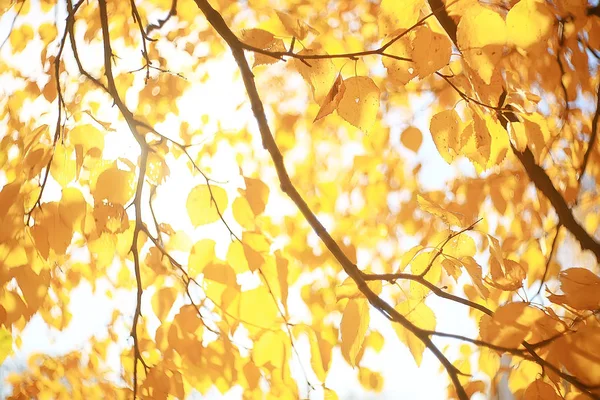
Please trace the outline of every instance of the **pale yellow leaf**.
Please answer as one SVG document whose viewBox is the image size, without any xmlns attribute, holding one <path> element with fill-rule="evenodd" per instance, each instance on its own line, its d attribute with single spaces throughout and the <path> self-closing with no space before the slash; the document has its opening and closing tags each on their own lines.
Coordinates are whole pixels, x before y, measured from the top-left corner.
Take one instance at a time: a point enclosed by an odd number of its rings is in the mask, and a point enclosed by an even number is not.
<svg viewBox="0 0 600 400">
<path fill-rule="evenodd" d="M 461 146 L 460 134 L 461 130 L 461 121 L 456 111 L 454 109 L 450 110 L 446 110 L 436 114 L 432 118 L 430 124 L 430 129 L 432 137 L 438 151 L 445 161 L 450 164 L 459 153 Z"/>
<path fill-rule="evenodd" d="M 435 313 L 422 301 L 407 300 L 398 304 L 395 309 L 412 323 L 418 327 L 425 330 L 435 330 L 436 322 Z M 420 366 L 425 348 L 425 344 L 411 332 L 403 327 L 399 324 L 392 324 L 400 340 L 408 347 L 416 362 L 417 366 Z"/>
<path fill-rule="evenodd" d="M 220 219 L 228 204 L 227 192 L 221 187 L 213 185 L 206 185 L 202 184 L 193 188 L 188 195 L 186 203 L 186 208 L 192 224 L 195 228 L 196 227 L 214 222 Z"/>
<path fill-rule="evenodd" d="M 211 239 L 202 239 L 193 245 L 188 260 L 188 272 L 190 276 L 195 277 L 202 272 L 206 266 L 215 261 L 216 258 L 215 253 L 215 241 Z"/>
<path fill-rule="evenodd" d="M 350 299 L 344 311 L 340 327 L 341 333 L 341 349 L 342 353 L 351 366 L 356 366 L 356 359 L 364 341 L 370 319 L 369 308 L 369 304 L 367 300 L 363 298 Z"/>
<path fill-rule="evenodd" d="M 177 289 L 173 287 L 163 287 L 158 289 L 152 298 L 152 308 L 155 314 L 160 321 L 164 321 L 172 307 L 177 297 Z"/>
</svg>

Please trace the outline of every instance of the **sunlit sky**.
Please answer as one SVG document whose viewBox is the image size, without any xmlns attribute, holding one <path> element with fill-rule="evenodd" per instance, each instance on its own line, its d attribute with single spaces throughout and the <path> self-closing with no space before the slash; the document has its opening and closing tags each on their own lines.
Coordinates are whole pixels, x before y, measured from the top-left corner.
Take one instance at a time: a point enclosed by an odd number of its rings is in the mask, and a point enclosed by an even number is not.
<svg viewBox="0 0 600 400">
<path fill-rule="evenodd" d="M 434 356 L 426 351 L 419 369 L 409 351 L 398 339 L 388 320 L 373 309 L 371 315 L 371 327 L 381 332 L 386 339 L 383 351 L 379 355 L 368 349 L 363 359 L 366 366 L 383 374 L 385 385 L 381 394 L 365 392 L 358 382 L 357 373 L 343 359 L 338 349 L 334 350 L 333 363 L 325 385 L 335 390 L 341 398 L 444 398 L 446 394 L 447 376 Z M 88 349 L 88 338 L 105 335 L 105 327 L 110 322 L 113 308 L 123 309 L 125 317 L 133 315 L 135 300 L 133 292 L 117 291 L 111 299 L 104 294 L 110 285 L 106 282 L 100 282 L 94 293 L 86 282 L 72 292 L 70 308 L 74 318 L 64 332 L 49 328 L 40 317 L 34 316 L 22 335 L 22 346 L 0 369 L 0 380 L 13 368 L 22 368 L 28 355 L 37 352 L 59 355 L 75 349 L 82 350 Z M 243 86 L 239 79 L 232 80 L 237 67 L 230 55 L 223 58 L 207 62 L 194 75 L 185 77 L 195 84 L 178 102 L 181 118 L 202 114 L 209 115 L 209 122 L 203 129 L 200 142 L 208 140 L 219 131 L 237 131 L 248 126 L 255 136 L 254 149 L 262 148 L 260 141 L 252 117 Z M 200 238 L 209 237 L 217 241 L 217 255 L 224 260 L 230 236 L 220 221 L 205 228 L 193 229 L 186 211 L 185 202 L 191 187 L 205 182 L 201 176 L 193 175 L 185 165 L 171 157 L 167 159 L 171 172 L 170 178 L 159 188 L 154 204 L 158 219 L 170 223 L 174 229 L 189 233 L 193 243 Z M 456 172 L 473 174 L 472 167 L 467 163 L 450 166 L 439 156 L 428 132 L 428 117 L 427 105 L 431 99 L 425 96 L 412 98 L 413 116 L 412 123 L 424 132 L 424 141 L 415 160 L 424 164 L 418 178 L 424 190 L 443 189 Z M 469 336 L 476 336 L 477 330 L 466 307 L 430 296 L 426 302 L 435 310 L 444 310 L 437 314 L 437 330 Z M 241 185 L 238 164 L 231 148 L 223 146 L 211 162 L 211 178 L 221 182 L 232 198 Z M 112 124 L 116 131 L 107 134 L 103 157 L 111 159 L 125 158 L 135 160 L 139 152 L 137 144 L 128 131 L 125 123 Z M 398 147 L 400 133 L 407 125 L 407 116 L 396 112 L 387 116 L 392 144 Z M 117 380 L 120 368 L 119 352 L 133 344 L 128 331 L 123 330 L 119 348 L 112 348 L 109 359 Z M 293 212 L 292 204 L 277 195 L 271 197 L 268 209 L 275 216 Z M 292 369 L 301 390 L 305 390 L 298 362 L 310 369 L 309 351 L 300 351 L 301 360 L 292 360 Z M 42 74 L 34 69 L 37 64 L 25 62 L 26 58 L 36 56 L 37 49 L 32 46 L 22 54 L 24 74 Z M 164 124 L 156 126 L 157 130 L 168 136 L 178 127 L 176 116 L 172 115 Z M 60 185 L 51 181 L 44 195 L 45 202 L 60 199 Z M 0 42 L 6 37 L 14 12 L 7 12 L 0 20 Z M 445 350 L 450 359 L 456 357 L 459 346 L 457 342 L 435 339 L 442 349 L 445 344 L 453 344 L 451 348 Z M 117 110 L 104 108 L 98 119 L 110 120 L 116 116 Z M 99 53 L 97 48 L 81 49 L 83 57 L 97 57 Z M 159 322 L 150 312 L 146 312 L 150 329 L 157 329 Z M 153 293 L 149 290 L 144 295 L 143 309 L 150 310 L 149 301 Z M 6 79 L 0 78 L 3 95 L 12 90 Z M 225 398 L 239 398 L 240 387 L 231 389 Z M 224 216 L 240 232 L 231 215 L 230 206 Z M 298 342 L 299 349 L 308 349 L 308 341 L 302 337 Z M 56 115 L 48 114 L 41 123 L 52 124 Z M 209 72 L 211 78 L 202 83 L 197 83 L 204 72 Z M 220 398 L 219 392 L 213 389 L 207 398 Z M 290 299 L 294 299 L 293 290 L 297 292 L 300 285 L 290 288 Z M 0 57 L 6 56 L 8 49 L 3 48 Z M 0 187 L 5 184 L 4 176 L 0 176 Z M 279 192 L 279 187 L 271 187 L 271 192 Z M 6 394 L 7 388 L 0 388 L 0 394 Z M 186 254 L 179 261 L 187 262 Z M 290 304 L 292 315 L 295 306 Z M 65 20 L 59 13 L 59 21 Z M 296 84 L 303 85 L 299 78 Z M 318 392 L 312 396 L 318 398 Z"/>
</svg>

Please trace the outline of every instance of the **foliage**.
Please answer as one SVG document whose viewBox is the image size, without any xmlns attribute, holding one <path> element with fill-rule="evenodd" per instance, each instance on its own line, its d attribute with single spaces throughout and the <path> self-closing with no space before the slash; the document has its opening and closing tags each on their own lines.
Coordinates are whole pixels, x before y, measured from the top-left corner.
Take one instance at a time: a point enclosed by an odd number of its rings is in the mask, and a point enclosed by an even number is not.
<svg viewBox="0 0 600 400">
<path fill-rule="evenodd" d="M 194 391 L 243 389 L 245 398 L 338 397 L 330 382 L 338 353 L 357 372 L 353 377 L 368 391 L 384 389 L 383 371 L 367 359 L 396 339 L 408 347 L 417 366 L 433 355 L 448 375 L 448 396 L 466 400 L 476 392 L 495 397 L 506 376 L 509 390 L 518 398 L 600 398 L 600 276 L 599 206 L 600 152 L 597 140 L 599 115 L 600 8 L 583 0 L 467 0 L 238 2 L 219 0 L 46 1 L 14 0 L 3 4 L 3 23 L 13 23 L 2 49 L 2 136 L 0 150 L 0 361 L 19 351 L 22 335 L 34 317 L 60 332 L 70 327 L 73 290 L 81 286 L 108 300 L 122 295 L 131 300 L 114 305 L 105 329 L 68 354 L 32 354 L 26 371 L 9 376 L 13 398 L 184 398 Z M 450 331 L 440 322 L 458 309 L 469 312 L 471 331 Z M 113 354 L 120 354 L 121 369 L 110 368 Z M 403 362 L 395 373 L 414 367 Z"/>
</svg>

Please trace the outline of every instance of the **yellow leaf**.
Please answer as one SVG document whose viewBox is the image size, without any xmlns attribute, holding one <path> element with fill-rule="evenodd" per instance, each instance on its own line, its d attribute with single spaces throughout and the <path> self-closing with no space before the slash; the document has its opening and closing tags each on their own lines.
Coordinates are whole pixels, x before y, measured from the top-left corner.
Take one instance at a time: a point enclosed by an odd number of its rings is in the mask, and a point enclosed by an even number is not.
<svg viewBox="0 0 600 400">
<path fill-rule="evenodd" d="M 530 384 L 542 374 L 542 367 L 533 361 L 523 360 L 518 363 L 518 367 L 512 369 L 508 379 L 508 386 L 511 393 L 517 393 L 521 390 L 525 390 Z"/>
<path fill-rule="evenodd" d="M 84 217 L 86 216 L 87 204 L 80 190 L 76 188 L 69 187 L 62 190 L 62 196 L 59 205 L 59 215 L 64 224 L 70 228 L 81 232 L 83 228 Z"/>
<path fill-rule="evenodd" d="M 489 289 L 484 286 L 482 279 L 482 270 L 481 266 L 477 263 L 473 257 L 466 256 L 461 260 L 470 277 L 472 281 L 475 285 L 479 293 L 485 300 L 489 295 Z"/>
<path fill-rule="evenodd" d="M 240 293 L 239 299 L 239 318 L 246 323 L 246 326 L 249 330 L 258 328 L 269 329 L 275 324 L 279 313 L 275 300 L 264 286 L 259 286 L 258 288 Z"/>
<path fill-rule="evenodd" d="M 526 276 L 526 270 L 518 263 L 508 259 L 504 259 L 502 265 L 494 258 L 490 258 L 490 266 L 491 278 L 486 278 L 486 281 L 489 285 L 505 291 L 512 291 L 517 290 L 522 287 L 522 283 Z"/>
<path fill-rule="evenodd" d="M 447 35 L 433 32 L 428 27 L 424 26 L 415 31 L 415 37 L 412 42 L 412 58 L 415 65 L 416 71 L 420 78 L 424 78 L 428 76 L 432 73 L 448 65 L 452 51 L 452 46 L 450 40 Z"/>
<path fill-rule="evenodd" d="M 380 392 L 383 388 L 383 378 L 380 373 L 376 372 L 362 366 L 359 370 L 359 381 L 363 387 L 369 390 L 376 392 Z"/>
<path fill-rule="evenodd" d="M 243 243 L 243 248 L 246 259 L 250 270 L 254 271 L 262 267 L 265 261 L 262 255 L 247 244 Z"/>
<path fill-rule="evenodd" d="M 52 23 L 44 23 L 39 26 L 38 32 L 42 40 L 46 45 L 53 41 L 56 37 L 58 32 L 57 31 L 56 25 Z"/>
<path fill-rule="evenodd" d="M 401 141 L 404 146 L 409 149 L 416 153 L 419 149 L 422 143 L 422 134 L 420 130 L 414 126 L 410 126 L 403 131 L 401 135 Z"/>
<path fill-rule="evenodd" d="M 32 28 L 29 24 L 23 24 L 10 32 L 10 42 L 12 49 L 13 53 L 19 53 L 23 51 L 26 47 L 32 40 L 34 36 L 34 32 Z"/>
<path fill-rule="evenodd" d="M 531 328 L 539 320 L 545 317 L 544 312 L 525 303 L 519 302 L 515 302 L 506 304 L 497 309 L 492 316 L 484 315 L 480 321 L 480 336 L 485 341 L 499 346 L 511 348 L 518 348 L 523 340 L 530 334 Z"/>
<path fill-rule="evenodd" d="M 76 167 L 73 161 L 74 156 L 72 147 L 67 147 L 59 141 L 54 147 L 54 153 L 50 170 L 52 177 L 63 187 L 75 179 L 76 175 Z"/>
<path fill-rule="evenodd" d="M 258 215 L 264 212 L 268 200 L 269 192 L 269 188 L 262 180 L 244 177 L 246 187 L 245 191 L 248 202 L 254 214 Z"/>
<path fill-rule="evenodd" d="M 537 379 L 532 383 L 530 384 L 522 398 L 524 400 L 560 400 L 564 397 L 559 396 L 551 385 L 543 381 L 543 379 Z"/>
<path fill-rule="evenodd" d="M 319 104 L 321 104 L 323 99 L 330 89 L 336 77 L 336 72 L 331 59 L 324 58 L 320 59 L 309 59 L 305 60 L 306 64 L 298 59 L 294 59 L 292 64 L 311 87 L 314 100 Z M 311 49 L 304 49 L 297 54 L 302 55 L 308 55 L 325 54 L 324 52 Z"/>
<path fill-rule="evenodd" d="M 380 6 L 380 16 L 378 20 L 380 31 L 383 35 L 388 35 L 393 36 L 393 33 L 399 30 L 401 32 L 408 28 L 412 27 L 419 19 L 421 8 L 424 6 L 425 0 L 406 1 L 388 0 L 382 0 Z"/>
<path fill-rule="evenodd" d="M 0 326 L 0 363 L 3 363 L 6 358 L 12 354 L 12 335 L 10 331 L 4 326 Z"/>
<path fill-rule="evenodd" d="M 282 340 L 281 336 L 277 333 L 272 331 L 265 331 L 254 344 L 252 351 L 252 358 L 254 362 L 259 368 L 269 363 L 272 367 L 279 368 L 283 366 L 285 354 L 285 344 Z"/>
<path fill-rule="evenodd" d="M 330 114 L 335 110 L 336 110 L 343 95 L 345 91 L 345 86 L 341 74 L 338 75 L 333 85 L 323 101 L 318 113 L 313 122 L 315 122 L 320 119 Z"/>
<path fill-rule="evenodd" d="M 559 278 L 561 285 L 561 289 L 564 295 L 550 295 L 549 300 L 558 304 L 565 304 L 578 310 L 595 310 L 600 308 L 600 277 L 589 270 L 584 268 L 570 268 L 560 273 Z"/>
<path fill-rule="evenodd" d="M 255 215 L 252 210 L 249 203 L 245 197 L 236 197 L 232 205 L 232 211 L 234 218 L 243 228 L 248 229 L 253 229 L 255 226 Z"/>
<path fill-rule="evenodd" d="M 232 286 L 232 287 L 237 285 L 237 280 L 236 275 L 234 271 L 229 265 L 225 264 L 215 263 L 211 263 L 206 266 L 203 270 L 204 277 L 205 279 L 220 283 L 227 286 Z"/>
<path fill-rule="evenodd" d="M 288 32 L 290 34 L 294 37 L 301 40 L 305 39 L 309 32 L 317 35 L 320 33 L 314 29 L 304 22 L 296 18 L 289 14 L 280 11 L 276 11 L 276 13 L 279 18 L 281 22 Z"/>
<path fill-rule="evenodd" d="M 370 320 L 369 308 L 369 304 L 367 300 L 363 298 L 349 300 L 344 310 L 340 326 L 341 334 L 341 349 L 342 353 L 351 366 L 356 366 L 356 358 L 362 346 Z"/>
<path fill-rule="evenodd" d="M 311 366 L 314 372 L 317 377 L 321 382 L 325 382 L 326 377 L 328 368 L 329 367 L 325 361 L 321 353 L 321 349 L 319 343 L 319 339 L 316 333 L 312 327 L 307 325 L 294 325 L 294 331 L 298 335 L 301 333 L 305 333 L 309 341 L 310 346 L 311 360 Z"/>
<path fill-rule="evenodd" d="M 555 20 L 554 15 L 548 8 L 543 1 L 535 0 L 521 0 L 510 9 L 506 17 L 506 22 L 508 34 L 508 40 L 516 46 L 526 50 L 531 47 L 539 43 L 543 45 L 545 40 L 551 35 L 553 25 Z"/>
<path fill-rule="evenodd" d="M 196 227 L 214 222 L 218 220 L 227 207 L 228 203 L 227 193 L 223 188 L 218 186 L 201 184 L 193 188 L 188 195 L 186 203 L 187 212 L 193 226 Z"/>
<path fill-rule="evenodd" d="M 503 58 L 503 50 L 506 40 L 506 25 L 503 18 L 497 13 L 483 6 L 475 5 L 467 10 L 460 20 L 457 29 L 457 39 L 458 45 L 467 62 L 479 75 L 486 84 L 490 84 L 491 78 L 498 63 Z"/>
<path fill-rule="evenodd" d="M 93 194 L 96 205 L 100 203 L 104 200 L 106 200 L 110 203 L 124 205 L 130 200 L 134 193 L 134 175 L 130 172 L 121 170 L 116 167 L 111 167 L 102 172 L 98 178 Z"/>
<path fill-rule="evenodd" d="M 560 362 L 570 373 L 579 378 L 582 383 L 591 386 L 596 386 L 600 385 L 600 364 L 598 361 L 598 348 L 600 348 L 600 329 L 597 324 L 593 324 L 581 326 L 577 332 L 563 336 L 554 343 L 557 351 Z"/>
<path fill-rule="evenodd" d="M 165 320 L 169 313 L 177 297 L 177 289 L 173 287 L 163 287 L 158 289 L 152 298 L 152 307 L 153 311 L 157 317 L 161 322 Z"/>
<path fill-rule="evenodd" d="M 364 76 L 352 77 L 344 81 L 345 89 L 337 109 L 338 114 L 348 122 L 367 133 L 374 124 L 379 110 L 379 103 L 380 91 L 371 78 Z"/>
<path fill-rule="evenodd" d="M 405 300 L 395 307 L 397 311 L 418 327 L 425 330 L 435 330 L 436 322 L 435 314 L 423 301 Z M 408 347 L 416 362 L 417 366 L 420 366 L 425 346 L 422 341 L 409 331 L 398 324 L 392 324 L 400 340 Z"/>
<path fill-rule="evenodd" d="M 324 387 L 324 400 L 338 400 L 339 398 L 334 390 Z"/>
<path fill-rule="evenodd" d="M 404 86 L 414 78 L 417 74 L 416 66 L 414 62 L 401 60 L 390 57 L 383 57 L 383 64 L 387 71 L 388 78 L 394 86 Z M 412 56 L 412 44 L 409 35 L 406 35 L 397 40 L 386 50 L 386 54 L 388 54 L 410 60 Z M 400 3 L 398 1 L 392 0 L 396 3 Z"/>
<path fill-rule="evenodd" d="M 283 42 L 280 38 L 275 38 L 273 34 L 261 29 L 250 29 L 242 31 L 241 41 L 251 46 L 271 52 L 285 52 L 286 50 Z M 253 55 L 255 56 L 253 67 L 258 65 L 269 64 L 273 64 L 281 59 L 257 52 Z"/>
<path fill-rule="evenodd" d="M 441 257 L 435 257 L 436 252 L 421 252 L 412 260 L 410 268 L 411 268 L 411 273 L 415 275 L 419 275 L 427 271 L 424 277 L 431 282 L 438 282 L 441 277 Z M 429 294 L 430 289 L 414 281 L 410 281 L 410 298 L 416 300 L 422 300 Z"/>
<path fill-rule="evenodd" d="M 215 242 L 210 239 L 203 239 L 194 244 L 191 250 L 188 261 L 188 272 L 190 276 L 195 277 L 202 272 L 207 265 L 215 261 L 216 258 L 215 253 Z"/>
<path fill-rule="evenodd" d="M 464 226 L 465 224 L 464 217 L 457 213 L 444 209 L 430 200 L 419 194 L 417 196 L 417 202 L 419 206 L 422 210 L 440 218 L 446 224 L 452 226 Z"/>
<path fill-rule="evenodd" d="M 358 288 L 356 284 L 352 278 L 348 277 L 343 282 L 340 286 L 336 286 L 335 291 L 337 300 L 346 299 L 364 298 L 364 296 Z M 368 281 L 367 284 L 370 289 L 376 294 L 380 294 L 382 287 L 381 281 Z"/>
<path fill-rule="evenodd" d="M 461 129 L 461 121 L 456 111 L 454 109 L 443 111 L 433 116 L 430 123 L 430 129 L 432 136 L 432 138 L 440 154 L 449 165 L 459 153 L 461 146 L 461 141 L 460 137 Z"/>
</svg>

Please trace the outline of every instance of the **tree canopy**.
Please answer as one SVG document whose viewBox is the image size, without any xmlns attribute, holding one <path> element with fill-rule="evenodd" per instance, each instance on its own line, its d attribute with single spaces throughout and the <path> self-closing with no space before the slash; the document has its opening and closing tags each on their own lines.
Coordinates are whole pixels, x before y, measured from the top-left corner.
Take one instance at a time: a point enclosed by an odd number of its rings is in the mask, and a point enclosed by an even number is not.
<svg viewBox="0 0 600 400">
<path fill-rule="evenodd" d="M 36 320 L 59 337 L 68 333 L 82 289 L 100 300 L 100 305 L 78 304 L 102 328 L 64 352 L 41 351 L 30 355 L 26 365 L 3 380 L 10 399 L 109 398 L 171 399 L 218 392 L 248 398 L 337 398 L 347 394 L 335 376 L 375 394 L 432 360 L 431 381 L 440 380 L 444 397 L 466 399 L 472 396 L 557 399 L 600 398 L 600 198 L 600 154 L 597 135 L 600 116 L 600 6 L 585 0 L 384 0 L 378 1 L 230 0 L 10 0 L 0 5 L 5 40 L 0 46 L 0 364 L 17 356 Z M 394 347 L 393 362 L 378 363 Z M 399 356 L 407 348 L 414 360 Z"/>
</svg>

